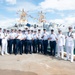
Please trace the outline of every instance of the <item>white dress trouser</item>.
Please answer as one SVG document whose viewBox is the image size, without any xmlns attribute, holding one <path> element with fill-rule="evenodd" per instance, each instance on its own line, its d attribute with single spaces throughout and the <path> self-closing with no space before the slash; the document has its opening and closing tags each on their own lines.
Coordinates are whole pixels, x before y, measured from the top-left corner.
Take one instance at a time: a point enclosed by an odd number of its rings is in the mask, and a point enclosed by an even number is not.
<svg viewBox="0 0 75 75">
<path fill-rule="evenodd" d="M 2 49 L 1 54 L 5 54 L 3 53 L 7 54 L 7 40 L 3 39 L 2 40 Z"/>
<path fill-rule="evenodd" d="M 71 60 L 69 61 L 73 62 L 74 56 L 73 57 L 74 53 L 73 55 L 74 50 L 74 46 L 68 46 L 66 47 L 67 51 L 67 59 L 69 59 L 69 54 L 71 54 Z"/>
<path fill-rule="evenodd" d="M 60 57 L 60 51 L 61 53 L 61 58 L 63 58 L 64 54 L 63 46 L 58 46 L 58 57 Z"/>
</svg>

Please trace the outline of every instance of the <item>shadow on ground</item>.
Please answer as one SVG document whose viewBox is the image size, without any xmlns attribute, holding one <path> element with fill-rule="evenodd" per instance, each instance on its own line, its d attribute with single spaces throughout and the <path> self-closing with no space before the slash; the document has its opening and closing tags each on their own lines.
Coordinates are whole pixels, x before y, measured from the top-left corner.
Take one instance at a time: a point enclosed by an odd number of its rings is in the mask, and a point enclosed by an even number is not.
<svg viewBox="0 0 75 75">
<path fill-rule="evenodd" d="M 17 71 L 13 70 L 0 70 L 0 75 L 38 75 L 36 73 L 30 72 Z"/>
</svg>

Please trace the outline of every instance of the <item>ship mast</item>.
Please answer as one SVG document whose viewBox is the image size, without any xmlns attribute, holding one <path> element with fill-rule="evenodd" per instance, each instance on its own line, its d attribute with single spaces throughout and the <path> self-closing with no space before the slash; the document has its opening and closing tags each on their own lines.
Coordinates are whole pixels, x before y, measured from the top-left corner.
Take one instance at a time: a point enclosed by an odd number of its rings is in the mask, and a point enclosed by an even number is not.
<svg viewBox="0 0 75 75">
<path fill-rule="evenodd" d="M 27 22 L 27 12 L 23 11 L 25 10 L 23 8 L 22 11 L 20 10 L 16 13 L 20 15 L 20 19 L 18 21 L 20 24 L 23 23 Z"/>
<path fill-rule="evenodd" d="M 46 22 L 45 16 L 45 12 L 44 14 L 42 11 L 38 13 L 39 16 L 38 21 L 39 23 L 43 23 Z"/>
<path fill-rule="evenodd" d="M 43 29 L 44 23 L 46 23 L 45 14 L 45 12 L 44 14 L 41 10 L 39 13 L 38 11 L 38 27 Z"/>
</svg>

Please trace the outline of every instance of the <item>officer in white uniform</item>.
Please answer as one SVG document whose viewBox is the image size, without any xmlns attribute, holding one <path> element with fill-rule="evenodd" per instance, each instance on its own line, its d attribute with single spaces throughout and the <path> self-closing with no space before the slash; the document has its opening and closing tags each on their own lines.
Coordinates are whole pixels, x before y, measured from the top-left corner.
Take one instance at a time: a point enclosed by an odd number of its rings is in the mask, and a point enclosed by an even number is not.
<svg viewBox="0 0 75 75">
<path fill-rule="evenodd" d="M 26 53 L 26 48 L 27 44 L 26 41 L 26 37 L 25 30 L 23 30 L 22 33 L 22 39 L 23 37 L 22 42 L 22 53 Z"/>
<path fill-rule="evenodd" d="M 29 34 L 28 33 L 28 27 L 26 27 L 25 30 L 25 35 Z"/>
<path fill-rule="evenodd" d="M 51 50 L 50 55 L 55 56 L 56 52 L 56 45 L 57 35 L 55 34 L 53 29 L 51 29 L 51 33 L 49 38 L 50 40 L 50 48 Z"/>
<path fill-rule="evenodd" d="M 18 34 L 17 35 L 17 30 L 15 29 L 12 36 L 14 36 L 13 39 L 13 52 L 15 55 L 16 43 L 16 38 Z"/>
<path fill-rule="evenodd" d="M 27 43 L 27 49 L 26 54 L 28 54 L 28 51 L 31 55 L 32 53 L 32 49 L 31 49 L 33 37 L 31 34 L 30 30 L 28 30 L 28 34 L 26 35 Z"/>
<path fill-rule="evenodd" d="M 2 38 L 2 49 L 1 53 L 2 55 L 7 54 L 8 56 L 7 47 L 7 43 L 8 45 L 7 41 L 8 39 L 7 32 L 4 28 L 4 33 L 1 34 Z"/>
<path fill-rule="evenodd" d="M 2 37 L 1 39 L 2 28 L 0 28 L 0 47 L 2 44 Z"/>
<path fill-rule="evenodd" d="M 19 29 L 18 34 L 16 41 L 16 48 L 15 55 L 17 55 L 20 51 L 20 55 L 22 55 L 23 51 L 22 53 L 22 41 L 24 38 L 24 37 L 21 30 L 20 31 Z"/>
<path fill-rule="evenodd" d="M 74 38 L 72 30 L 72 27 L 67 28 L 69 29 L 69 32 L 67 33 L 66 40 L 66 46 L 67 56 L 67 60 L 69 60 L 69 55 L 70 57 L 69 53 L 70 55 L 71 53 L 71 60 L 69 61 L 73 62 L 74 56 L 74 52 L 73 54 L 74 50 Z"/>
<path fill-rule="evenodd" d="M 25 39 L 24 46 L 24 51 L 27 55 L 27 39 Z M 28 29 L 29 29 L 26 25 L 25 31 L 25 35 L 29 34 L 28 33 Z"/>
<path fill-rule="evenodd" d="M 31 34 L 32 38 L 33 36 L 34 32 L 33 34 L 34 29 L 30 29 L 31 30 Z M 33 39 L 30 41 L 32 41 L 31 50 L 33 50 Z"/>
<path fill-rule="evenodd" d="M 7 38 L 8 47 L 7 45 L 8 54 L 10 52 L 9 48 L 10 44 L 10 40 L 9 42 L 10 38 L 10 31 L 8 29 L 7 32 L 8 40 Z"/>
<path fill-rule="evenodd" d="M 45 56 L 47 53 L 48 41 L 49 35 L 47 31 L 45 30 L 47 29 L 43 29 L 43 36 L 42 34 L 43 42 L 44 52 Z"/>
<path fill-rule="evenodd" d="M 15 30 L 11 29 L 9 42 L 9 53 L 12 54 L 13 53 L 13 49 L 12 46 L 15 47 L 13 46 L 15 37 L 14 32 L 14 31 Z"/>
<path fill-rule="evenodd" d="M 38 47 L 38 53 L 42 52 L 41 53 L 43 52 L 43 43 L 42 34 L 40 29 L 38 29 L 38 34 L 37 32 L 38 36 L 38 41 L 37 39 Z"/>
<path fill-rule="evenodd" d="M 60 57 L 60 53 L 61 51 L 61 56 L 62 60 L 64 56 L 64 52 L 65 40 L 65 36 L 63 35 L 61 30 L 58 30 L 58 34 L 57 41 L 58 52 L 57 50 L 58 54 L 57 56 Z"/>
<path fill-rule="evenodd" d="M 37 53 L 37 39 L 38 37 L 37 32 L 38 31 L 34 30 L 33 39 L 33 53 Z"/>
</svg>

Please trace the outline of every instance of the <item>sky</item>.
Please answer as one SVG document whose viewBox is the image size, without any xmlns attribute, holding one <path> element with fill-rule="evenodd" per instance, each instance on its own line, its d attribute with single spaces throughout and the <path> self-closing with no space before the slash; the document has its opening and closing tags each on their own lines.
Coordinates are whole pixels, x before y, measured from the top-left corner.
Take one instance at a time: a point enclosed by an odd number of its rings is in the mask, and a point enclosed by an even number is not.
<svg viewBox="0 0 75 75">
<path fill-rule="evenodd" d="M 68 24 L 70 25 L 75 24 L 75 0 L 0 0 L 0 27 L 8 27 L 13 26 L 16 22 L 17 24 L 20 15 L 16 13 L 18 12 L 18 11 L 23 9 L 27 12 L 28 12 L 29 15 L 33 15 L 32 16 L 37 18 L 38 16 L 38 12 L 43 11 L 44 14 L 45 12 L 45 15 L 47 22 L 52 22 L 62 24 L 68 25 Z M 37 20 L 31 19 L 33 18 L 28 17 L 28 22 L 31 23 L 37 23 Z"/>
</svg>

